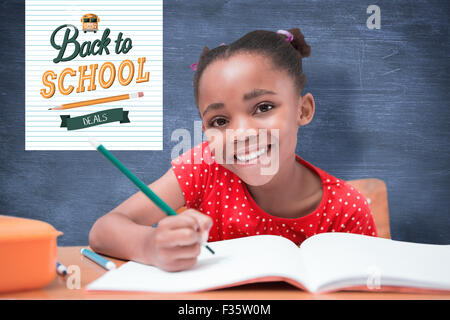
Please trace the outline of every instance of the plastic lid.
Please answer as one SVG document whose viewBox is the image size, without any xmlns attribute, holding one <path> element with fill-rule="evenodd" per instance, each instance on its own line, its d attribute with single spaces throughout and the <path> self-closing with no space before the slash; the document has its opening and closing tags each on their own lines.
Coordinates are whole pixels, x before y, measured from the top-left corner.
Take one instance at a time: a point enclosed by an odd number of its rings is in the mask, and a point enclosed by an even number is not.
<svg viewBox="0 0 450 320">
<path fill-rule="evenodd" d="M 48 237 L 56 237 L 62 235 L 62 232 L 56 230 L 53 226 L 48 223 L 42 221 L 31 219 L 15 217 L 0 215 L 0 241 L 8 241 L 25 240 L 37 238 Z"/>
</svg>

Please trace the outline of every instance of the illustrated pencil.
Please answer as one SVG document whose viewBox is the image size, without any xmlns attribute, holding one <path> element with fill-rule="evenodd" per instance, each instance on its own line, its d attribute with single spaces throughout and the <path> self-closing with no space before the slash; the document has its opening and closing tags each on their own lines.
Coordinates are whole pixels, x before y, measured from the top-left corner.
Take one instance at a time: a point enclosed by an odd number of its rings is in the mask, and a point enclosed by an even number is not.
<svg viewBox="0 0 450 320">
<path fill-rule="evenodd" d="M 138 92 L 136 93 L 124 94 L 115 96 L 100 98 L 71 103 L 63 104 L 59 106 L 51 108 L 48 109 L 50 110 L 62 110 L 67 109 L 87 106 L 106 103 L 123 100 L 138 98 L 143 97 L 144 93 L 142 92 Z"/>
<path fill-rule="evenodd" d="M 90 138 L 89 141 L 92 146 L 103 155 L 114 165 L 126 176 L 151 200 L 164 212 L 168 215 L 177 215 L 177 213 L 158 196 L 144 183 L 137 177 L 124 165 L 102 145 L 92 138 Z M 212 254 L 216 253 L 207 245 L 205 245 L 206 249 L 208 249 Z"/>
</svg>

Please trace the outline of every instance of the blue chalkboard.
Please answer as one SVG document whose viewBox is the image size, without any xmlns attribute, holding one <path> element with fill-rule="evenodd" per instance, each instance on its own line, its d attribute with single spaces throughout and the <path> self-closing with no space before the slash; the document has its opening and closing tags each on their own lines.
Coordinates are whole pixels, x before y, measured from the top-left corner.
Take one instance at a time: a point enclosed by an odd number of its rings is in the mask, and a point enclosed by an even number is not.
<svg viewBox="0 0 450 320">
<path fill-rule="evenodd" d="M 376 1 L 381 10 L 381 29 L 369 29 L 366 24 L 368 2 L 355 1 L 337 2 L 328 0 L 310 1 L 199 1 L 166 1 L 164 8 L 164 151 L 122 151 L 113 153 L 144 181 L 150 183 L 162 175 L 170 166 L 170 151 L 178 141 L 170 141 L 173 129 L 182 128 L 194 132 L 194 121 L 200 120 L 195 105 L 192 86 L 193 74 L 189 66 L 197 61 L 203 46 L 216 47 L 222 42 L 229 43 L 255 29 L 274 30 L 300 27 L 312 49 L 310 57 L 304 60 L 304 72 L 308 78 L 305 91 L 314 94 L 317 114 L 311 124 L 300 129 L 297 153 L 310 162 L 336 176 L 346 180 L 374 177 L 386 181 L 388 189 L 392 239 L 416 242 L 450 244 L 450 174 L 449 37 L 448 15 L 450 6 L 449 1 Z M 65 234 L 59 240 L 59 245 L 87 245 L 89 229 L 97 219 L 137 191 L 131 183 L 95 151 L 24 151 L 24 1 L 1 1 L 0 105 L 2 109 L 0 117 L 0 214 L 34 218 L 48 221 Z"/>
</svg>

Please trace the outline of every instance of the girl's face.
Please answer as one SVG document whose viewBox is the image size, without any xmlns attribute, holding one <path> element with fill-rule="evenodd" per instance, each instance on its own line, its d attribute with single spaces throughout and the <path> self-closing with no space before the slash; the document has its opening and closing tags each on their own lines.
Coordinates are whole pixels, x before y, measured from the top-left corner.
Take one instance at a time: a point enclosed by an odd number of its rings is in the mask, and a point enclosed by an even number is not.
<svg viewBox="0 0 450 320">
<path fill-rule="evenodd" d="M 204 70 L 199 83 L 199 91 L 198 103 L 203 122 L 203 127 L 216 161 L 239 176 L 247 185 L 258 186 L 263 185 L 270 181 L 279 171 L 279 164 L 294 163 L 298 129 L 301 124 L 301 106 L 302 98 L 295 88 L 293 79 L 283 70 L 277 70 L 269 58 L 256 54 L 241 53 L 224 60 L 219 60 L 212 63 Z"/>
</svg>

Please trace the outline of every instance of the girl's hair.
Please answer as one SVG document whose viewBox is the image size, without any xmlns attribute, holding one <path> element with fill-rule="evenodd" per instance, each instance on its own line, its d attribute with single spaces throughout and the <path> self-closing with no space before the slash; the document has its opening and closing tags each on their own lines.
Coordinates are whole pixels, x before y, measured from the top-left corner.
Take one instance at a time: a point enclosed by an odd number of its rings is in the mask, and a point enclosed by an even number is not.
<svg viewBox="0 0 450 320">
<path fill-rule="evenodd" d="M 211 50 L 205 46 L 198 62 L 196 72 L 194 78 L 194 91 L 195 101 L 198 107 L 198 89 L 199 81 L 204 70 L 213 62 L 220 59 L 227 59 L 238 53 L 253 53 L 262 55 L 270 58 L 274 65 L 280 69 L 285 70 L 292 78 L 299 93 L 303 90 L 306 81 L 306 77 L 302 72 L 302 58 L 310 56 L 311 47 L 306 42 L 302 33 L 299 28 L 295 28 L 287 30 L 295 37 L 290 43 L 286 41 L 286 35 L 277 33 L 272 31 L 258 30 L 250 32 L 229 45 L 222 44 L 218 47 Z"/>
</svg>

